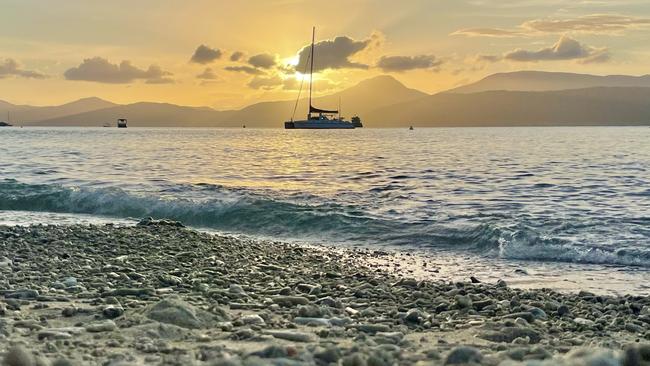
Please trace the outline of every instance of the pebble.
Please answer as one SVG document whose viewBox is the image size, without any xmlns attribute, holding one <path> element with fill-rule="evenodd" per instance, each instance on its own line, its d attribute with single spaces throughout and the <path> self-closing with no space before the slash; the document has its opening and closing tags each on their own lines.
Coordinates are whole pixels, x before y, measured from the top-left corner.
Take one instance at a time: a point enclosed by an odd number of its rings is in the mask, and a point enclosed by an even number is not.
<svg viewBox="0 0 650 366">
<path fill-rule="evenodd" d="M 473 347 L 464 346 L 460 346 L 455 348 L 449 353 L 445 359 L 444 364 L 447 365 L 470 364 L 471 363 L 479 363 L 483 360 L 483 356 L 479 350 Z"/>
</svg>

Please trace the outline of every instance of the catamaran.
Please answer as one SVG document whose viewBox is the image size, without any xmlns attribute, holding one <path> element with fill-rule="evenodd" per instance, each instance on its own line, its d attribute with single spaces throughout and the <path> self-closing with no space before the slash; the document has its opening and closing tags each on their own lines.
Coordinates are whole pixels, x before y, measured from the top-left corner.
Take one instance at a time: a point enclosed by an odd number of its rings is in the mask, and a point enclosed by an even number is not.
<svg viewBox="0 0 650 366">
<path fill-rule="evenodd" d="M 296 101 L 291 119 L 285 122 L 285 129 L 352 129 L 363 126 L 358 116 L 353 117 L 351 121 L 346 121 L 340 114 L 340 106 L 338 110 L 328 110 L 317 108 L 312 105 L 313 74 L 314 58 L 315 26 L 312 33 L 312 40 L 309 58 L 307 60 L 310 66 L 309 75 L 309 108 L 306 120 L 294 120 L 296 109 L 299 101 L 302 88 L 302 81 L 300 87 L 298 97 Z"/>
</svg>

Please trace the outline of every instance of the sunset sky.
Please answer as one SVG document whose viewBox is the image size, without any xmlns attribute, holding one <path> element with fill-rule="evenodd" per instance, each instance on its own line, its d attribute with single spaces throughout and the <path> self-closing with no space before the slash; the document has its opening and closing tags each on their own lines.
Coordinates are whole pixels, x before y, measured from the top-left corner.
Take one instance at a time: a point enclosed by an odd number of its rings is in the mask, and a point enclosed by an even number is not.
<svg viewBox="0 0 650 366">
<path fill-rule="evenodd" d="M 96 96 L 120 103 L 154 101 L 228 109 L 260 101 L 294 98 L 299 84 L 296 68 L 300 69 L 314 24 L 317 28 L 316 66 L 317 93 L 327 94 L 380 74 L 391 74 L 408 86 L 432 93 L 477 80 L 492 73 L 527 69 L 605 74 L 647 74 L 650 55 L 650 4 L 647 0 L 413 0 L 350 1 L 258 0 L 231 1 L 209 0 L 114 0 L 110 1 L 66 0 L 0 0 L 0 99 L 13 103 L 41 105 L 58 104 L 89 96 Z"/>
</svg>

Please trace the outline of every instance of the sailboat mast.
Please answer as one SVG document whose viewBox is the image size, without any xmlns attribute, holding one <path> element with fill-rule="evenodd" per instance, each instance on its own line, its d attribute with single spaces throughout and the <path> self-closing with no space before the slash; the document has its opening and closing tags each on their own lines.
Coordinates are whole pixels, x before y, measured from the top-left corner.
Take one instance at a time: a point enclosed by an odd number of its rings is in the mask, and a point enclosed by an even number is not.
<svg viewBox="0 0 650 366">
<path fill-rule="evenodd" d="M 309 115 L 311 115 L 312 97 L 313 74 L 314 56 L 315 31 L 315 26 L 313 27 L 312 36 L 311 52 L 310 63 L 310 78 L 309 99 Z"/>
</svg>

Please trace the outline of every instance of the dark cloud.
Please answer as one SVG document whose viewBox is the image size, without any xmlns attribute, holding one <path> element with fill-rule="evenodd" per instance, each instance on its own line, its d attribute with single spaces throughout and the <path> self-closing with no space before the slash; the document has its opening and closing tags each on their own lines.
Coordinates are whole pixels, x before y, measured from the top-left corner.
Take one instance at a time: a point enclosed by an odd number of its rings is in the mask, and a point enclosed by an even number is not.
<svg viewBox="0 0 650 366">
<path fill-rule="evenodd" d="M 214 49 L 202 44 L 202 45 L 198 46 L 191 58 L 190 62 L 202 64 L 207 64 L 212 62 L 222 57 L 222 51 L 218 49 Z"/>
<path fill-rule="evenodd" d="M 351 61 L 349 58 L 370 46 L 374 41 L 372 37 L 367 39 L 358 41 L 346 36 L 339 36 L 332 40 L 325 40 L 316 43 L 314 49 L 315 56 L 314 59 L 314 71 L 321 71 L 327 69 L 356 68 L 363 69 L 367 69 L 368 65 Z M 311 44 L 304 47 L 298 52 L 299 60 L 296 70 L 300 71 L 304 70 L 311 51 Z"/>
<path fill-rule="evenodd" d="M 206 68 L 204 71 L 196 76 L 197 78 L 207 80 L 215 80 L 219 78 L 217 74 L 210 68 Z"/>
<path fill-rule="evenodd" d="M 276 75 L 274 75 L 269 77 L 255 76 L 248 84 L 249 87 L 255 89 L 271 90 L 276 88 L 283 84 L 283 79 Z"/>
<path fill-rule="evenodd" d="M 274 55 L 264 53 L 258 54 L 253 56 L 248 59 L 248 63 L 253 66 L 257 68 L 261 68 L 266 69 L 272 68 L 276 63 L 276 59 Z"/>
<path fill-rule="evenodd" d="M 401 72 L 418 69 L 429 69 L 434 68 L 442 64 L 442 61 L 437 60 L 434 55 L 420 55 L 416 56 L 382 56 L 377 63 L 377 67 L 378 67 L 387 72 Z"/>
<path fill-rule="evenodd" d="M 71 68 L 65 71 L 64 75 L 67 80 L 79 80 L 106 83 L 128 83 L 143 79 L 146 83 L 153 84 L 172 83 L 174 79 L 168 78 L 173 74 L 163 70 L 158 65 L 151 65 L 148 69 L 144 70 L 132 65 L 130 61 L 124 60 L 119 65 L 110 63 L 108 60 L 100 57 L 85 59 L 79 66 Z"/>
<path fill-rule="evenodd" d="M 511 61 L 532 62 L 543 61 L 566 60 L 578 60 L 584 63 L 597 62 L 603 62 L 609 60 L 608 51 L 604 48 L 596 48 L 585 45 L 567 36 L 562 36 L 558 42 L 551 47 L 545 48 L 535 51 L 519 49 L 506 53 L 503 58 Z"/>
<path fill-rule="evenodd" d="M 47 76 L 43 74 L 39 73 L 35 71 L 27 70 L 22 69 L 18 63 L 14 59 L 8 58 L 3 61 L 5 62 L 0 62 L 0 79 L 9 76 L 15 76 L 27 78 L 42 79 L 46 78 Z"/>
<path fill-rule="evenodd" d="M 246 73 L 252 75 L 262 75 L 265 73 L 264 72 L 253 67 L 247 66 L 228 66 L 224 68 L 224 69 L 228 71 L 237 72 L 241 72 Z"/>
<path fill-rule="evenodd" d="M 244 57 L 244 53 L 240 51 L 236 51 L 232 53 L 230 57 L 230 61 L 231 61 L 235 62 L 240 60 Z"/>
<path fill-rule="evenodd" d="M 502 60 L 503 57 L 498 55 L 479 55 L 475 58 L 479 61 L 488 62 L 497 62 L 501 60 Z"/>
</svg>

